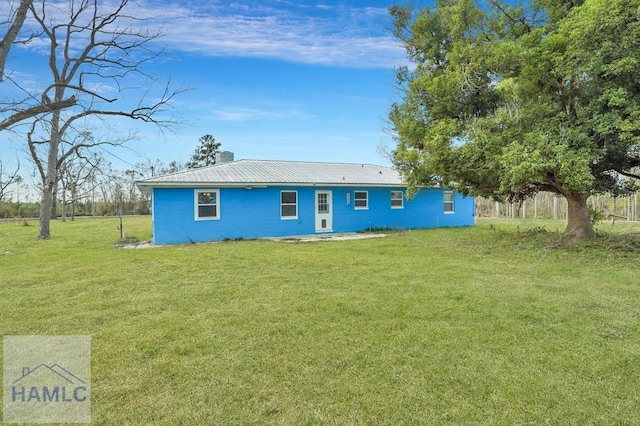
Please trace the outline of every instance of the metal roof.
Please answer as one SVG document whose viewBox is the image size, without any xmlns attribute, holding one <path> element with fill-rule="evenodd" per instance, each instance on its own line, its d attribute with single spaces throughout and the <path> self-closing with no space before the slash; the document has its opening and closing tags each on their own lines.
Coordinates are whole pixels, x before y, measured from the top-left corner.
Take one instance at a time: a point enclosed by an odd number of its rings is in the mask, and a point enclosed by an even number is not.
<svg viewBox="0 0 640 426">
<path fill-rule="evenodd" d="M 136 182 L 140 190 L 156 187 L 182 187 L 189 186 L 193 187 L 212 186 L 256 186 L 279 185 L 306 186 L 321 185 L 399 186 L 405 185 L 399 173 L 392 168 L 368 164 L 334 163 L 258 160 L 239 160 L 231 162 L 159 176 Z"/>
</svg>

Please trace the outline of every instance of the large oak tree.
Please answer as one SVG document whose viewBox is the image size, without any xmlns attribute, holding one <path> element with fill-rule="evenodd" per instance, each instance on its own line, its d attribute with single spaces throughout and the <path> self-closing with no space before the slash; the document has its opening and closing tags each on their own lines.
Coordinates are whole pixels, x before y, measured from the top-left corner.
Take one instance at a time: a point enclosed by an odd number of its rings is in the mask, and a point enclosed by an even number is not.
<svg viewBox="0 0 640 426">
<path fill-rule="evenodd" d="M 400 6 L 390 9 L 395 23 L 395 34 L 403 43 L 412 66 L 398 69 L 398 83 L 403 92 L 402 101 L 391 106 L 390 119 L 398 144 L 393 154 L 394 163 L 412 186 L 439 184 L 456 188 L 466 193 L 502 199 L 521 200 L 540 191 L 549 191 L 568 200 L 568 223 L 564 236 L 571 238 L 594 236 L 586 201 L 591 194 L 606 192 L 619 195 L 636 189 L 637 169 L 640 164 L 640 0 L 532 0 L 525 5 L 497 0 L 437 0 L 434 7 L 415 11 Z"/>
</svg>

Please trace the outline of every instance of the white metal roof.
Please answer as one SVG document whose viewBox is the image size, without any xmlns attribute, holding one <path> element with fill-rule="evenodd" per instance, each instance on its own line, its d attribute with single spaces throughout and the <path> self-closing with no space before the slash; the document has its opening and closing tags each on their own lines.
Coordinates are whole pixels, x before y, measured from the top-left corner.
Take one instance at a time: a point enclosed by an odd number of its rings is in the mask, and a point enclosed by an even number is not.
<svg viewBox="0 0 640 426">
<path fill-rule="evenodd" d="M 380 186 L 403 186 L 403 181 L 399 173 L 392 168 L 368 164 L 334 163 L 258 160 L 239 160 L 231 162 L 159 176 L 136 182 L 141 190 L 159 187 L 245 186 L 291 185 L 296 186 L 339 185 Z"/>
</svg>

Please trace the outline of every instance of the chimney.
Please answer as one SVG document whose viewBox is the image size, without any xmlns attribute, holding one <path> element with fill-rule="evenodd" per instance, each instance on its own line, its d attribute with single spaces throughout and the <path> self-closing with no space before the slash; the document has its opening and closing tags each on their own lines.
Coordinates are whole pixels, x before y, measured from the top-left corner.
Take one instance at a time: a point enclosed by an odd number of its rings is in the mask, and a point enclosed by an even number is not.
<svg viewBox="0 0 640 426">
<path fill-rule="evenodd" d="M 234 160 L 234 156 L 233 152 L 227 151 L 223 151 L 216 153 L 216 164 L 222 164 L 235 161 Z"/>
</svg>

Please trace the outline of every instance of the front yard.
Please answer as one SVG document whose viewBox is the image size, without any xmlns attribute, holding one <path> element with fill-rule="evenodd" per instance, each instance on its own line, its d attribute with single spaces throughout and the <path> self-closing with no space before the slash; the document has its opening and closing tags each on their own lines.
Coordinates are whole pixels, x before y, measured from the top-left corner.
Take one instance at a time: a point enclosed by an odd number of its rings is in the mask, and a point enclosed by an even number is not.
<svg viewBox="0 0 640 426">
<path fill-rule="evenodd" d="M 640 259 L 635 239 L 603 238 L 598 242 L 569 247 L 558 245 L 554 230 L 564 228 L 560 222 L 480 220 L 475 228 L 399 232 L 375 239 L 305 243 L 241 241 L 132 250 L 114 248 L 119 235 L 115 218 L 104 218 L 52 224 L 52 241 L 35 241 L 36 223 L 0 222 L 0 329 L 3 335 L 90 335 L 92 339 L 92 424 L 414 424 L 635 424 L 640 414 Z M 150 238 L 150 217 L 125 218 L 126 235 L 143 240 Z M 599 226 L 604 231 L 640 232 L 640 226 L 621 222 Z"/>
</svg>

